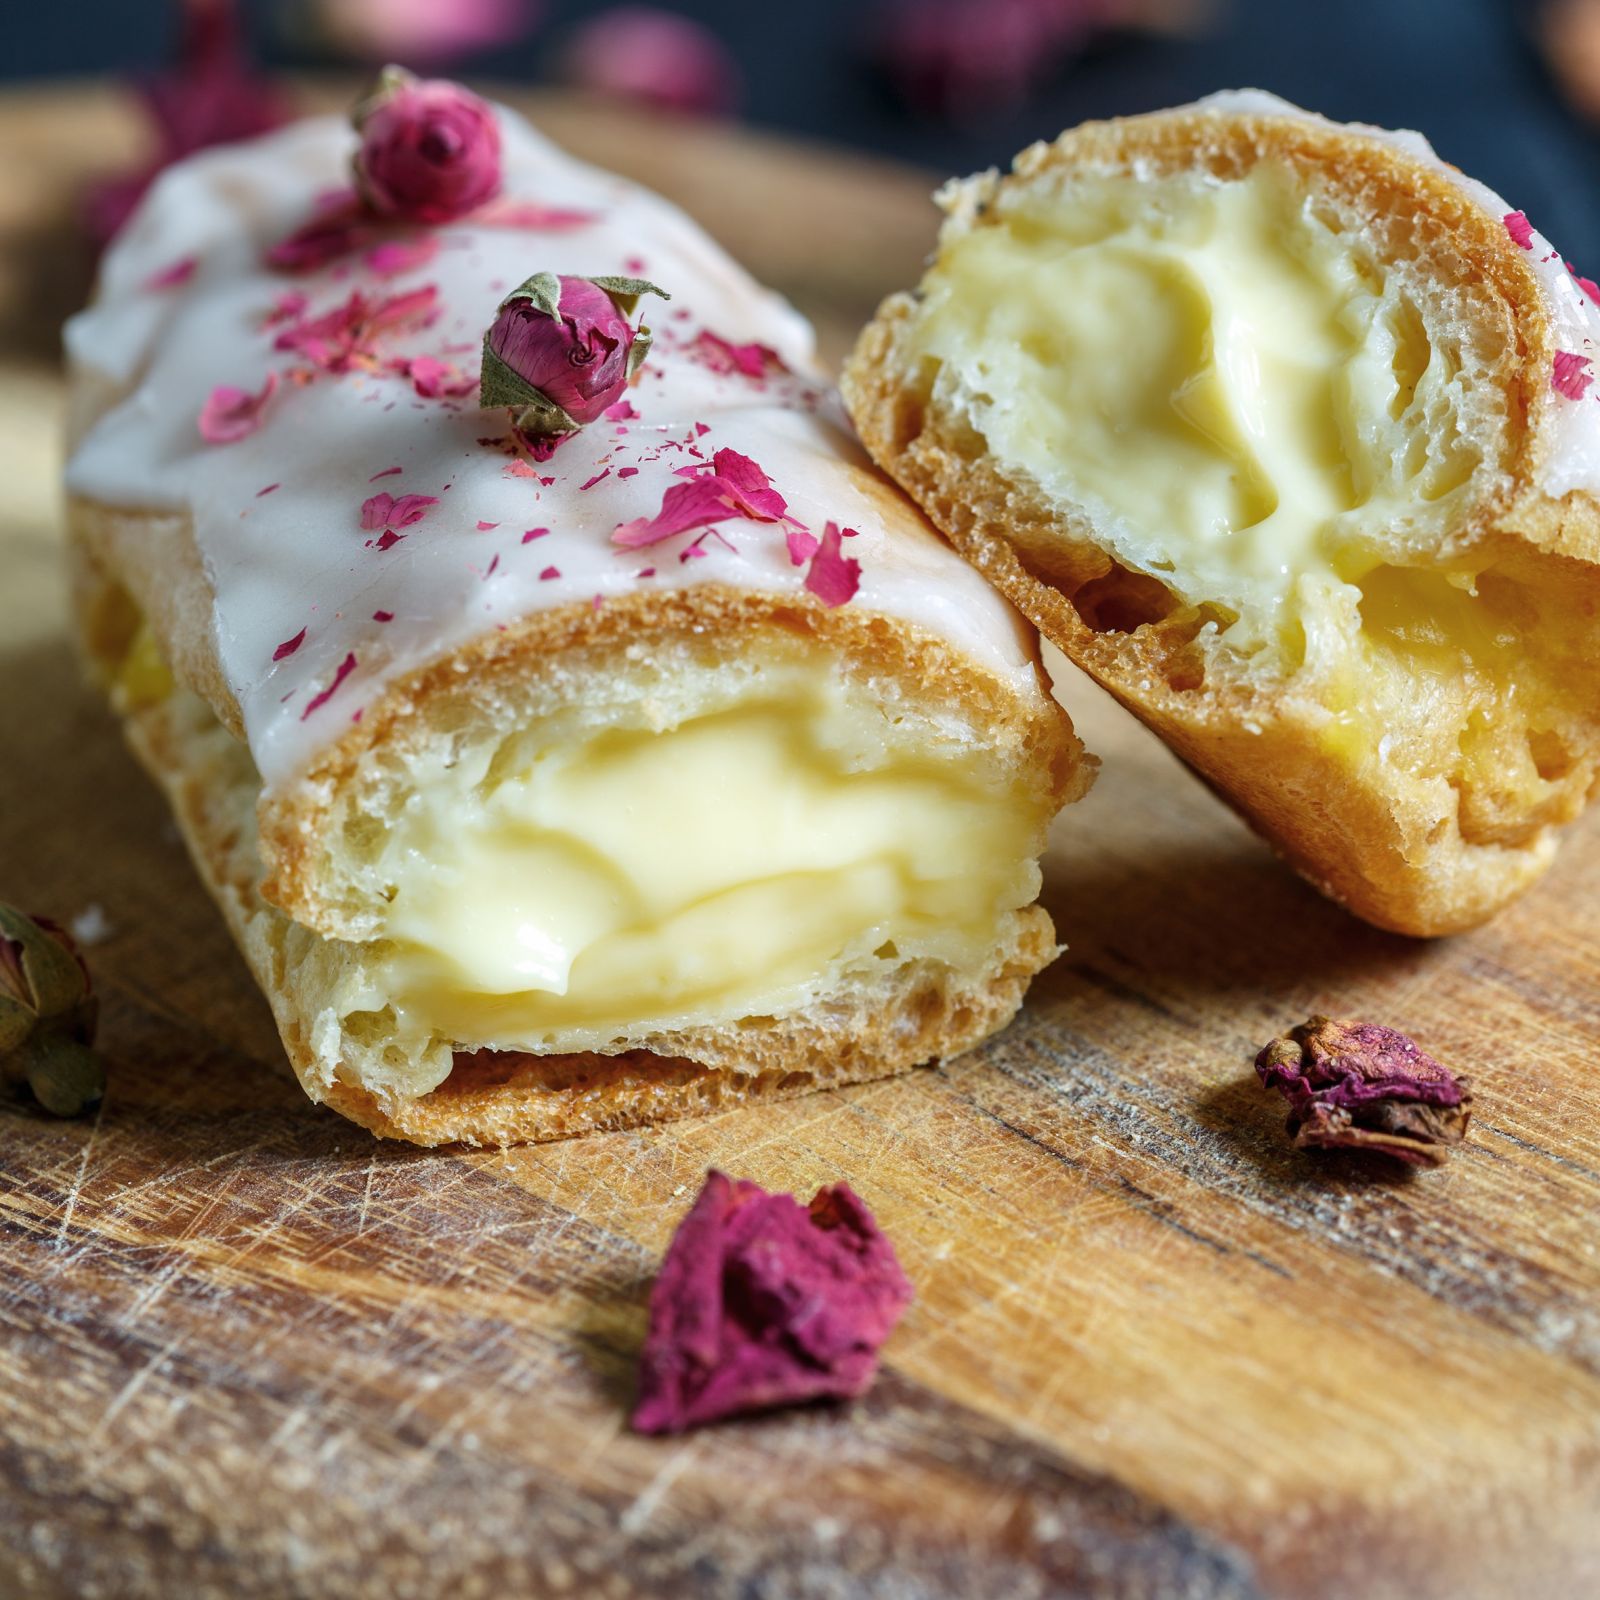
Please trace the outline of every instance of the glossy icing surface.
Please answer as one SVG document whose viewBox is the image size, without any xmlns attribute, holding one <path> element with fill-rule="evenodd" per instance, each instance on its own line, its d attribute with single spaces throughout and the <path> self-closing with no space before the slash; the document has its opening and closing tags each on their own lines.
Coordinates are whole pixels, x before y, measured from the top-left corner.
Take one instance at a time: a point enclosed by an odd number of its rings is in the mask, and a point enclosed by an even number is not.
<svg viewBox="0 0 1600 1600">
<path fill-rule="evenodd" d="M 631 552 L 610 539 L 619 523 L 654 513 L 679 476 L 729 447 L 759 463 L 798 520 L 819 535 L 829 519 L 858 532 L 845 546 L 863 570 L 853 606 L 896 616 L 948 640 L 986 670 L 1024 684 L 1034 674 L 1033 638 L 1010 607 L 909 513 L 885 529 L 881 489 L 816 371 L 809 328 L 784 302 L 756 285 L 674 207 L 635 186 L 571 160 L 516 117 L 504 112 L 505 202 L 524 208 L 521 219 L 473 217 L 435 229 L 386 229 L 384 239 L 434 251 L 413 264 L 360 249 L 312 272 L 288 274 L 266 264 L 265 252 L 308 220 L 320 196 L 346 182 L 354 135 L 338 118 L 311 119 L 261 140 L 208 153 L 166 173 L 105 262 L 98 301 L 68 325 L 67 346 L 77 377 L 118 397 L 81 438 L 67 469 L 70 492 L 117 508 L 187 511 L 214 594 L 214 644 L 266 784 L 287 784 L 393 678 L 537 609 L 707 581 L 796 597 L 804 584 L 778 525 L 737 520 Z M 674 296 L 645 306 L 657 340 L 623 415 L 590 425 L 541 464 L 520 460 L 505 442 L 507 413 L 479 411 L 474 395 L 427 398 L 395 363 L 432 357 L 464 380 L 477 374 L 480 337 L 505 293 L 536 272 L 647 275 Z M 377 359 L 336 373 L 276 344 L 285 327 L 339 308 L 356 291 L 374 300 L 433 287 L 438 314 L 371 339 Z M 256 392 L 276 374 L 259 429 L 227 445 L 202 440 L 198 415 L 218 385 Z M 362 524 L 362 506 L 377 494 L 431 496 L 418 521 L 385 532 Z M 721 345 L 765 345 L 774 357 L 754 376 L 728 360 Z M 305 295 L 305 306 L 285 314 L 283 296 Z"/>
</svg>

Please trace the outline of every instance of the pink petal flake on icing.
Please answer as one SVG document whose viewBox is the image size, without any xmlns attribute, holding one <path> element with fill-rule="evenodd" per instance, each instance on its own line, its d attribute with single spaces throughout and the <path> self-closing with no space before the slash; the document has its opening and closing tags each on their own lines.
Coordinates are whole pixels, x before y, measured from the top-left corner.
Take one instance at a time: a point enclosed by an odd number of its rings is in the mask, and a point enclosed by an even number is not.
<svg viewBox="0 0 1600 1600">
<path fill-rule="evenodd" d="M 309 296 L 300 290 L 285 291 L 275 298 L 263 319 L 262 328 L 268 329 L 296 321 L 302 317 L 309 304 Z"/>
<path fill-rule="evenodd" d="M 1555 355 L 1551 386 L 1560 394 L 1571 401 L 1581 401 L 1595 377 L 1590 370 L 1591 358 L 1567 351 L 1559 351 Z"/>
<path fill-rule="evenodd" d="M 484 573 L 484 578 L 486 579 L 492 576 L 499 567 L 500 559 L 498 552 L 493 558 L 489 566 Z"/>
<path fill-rule="evenodd" d="M 281 482 L 275 482 L 267 485 L 256 492 L 256 498 L 262 498 L 271 494 L 281 487 Z"/>
<path fill-rule="evenodd" d="M 387 528 L 376 541 L 368 541 L 369 547 L 374 547 L 381 552 L 385 552 L 404 540 L 406 536 Z"/>
<path fill-rule="evenodd" d="M 271 659 L 275 662 L 281 661 L 291 656 L 299 649 L 306 639 L 308 630 L 305 626 L 297 634 L 281 643 L 276 648 Z"/>
<path fill-rule="evenodd" d="M 389 476 L 397 475 L 403 473 L 403 466 L 395 465 L 374 474 L 368 481 L 376 482 Z"/>
<path fill-rule="evenodd" d="M 372 620 L 379 623 L 387 623 L 393 620 L 395 615 L 392 611 L 382 610 L 377 610 L 372 615 Z"/>
<path fill-rule="evenodd" d="M 199 265 L 198 258 L 192 254 L 180 258 L 146 279 L 142 288 L 153 292 L 181 286 L 192 278 Z"/>
<path fill-rule="evenodd" d="M 301 720 L 305 721 L 331 699 L 356 667 L 357 659 L 353 651 L 344 658 L 328 686 L 314 697 L 308 704 L 302 714 Z"/>
<path fill-rule="evenodd" d="M 546 581 L 557 579 L 561 576 L 559 568 L 553 565 L 543 569 L 539 574 L 540 581 Z"/>
<path fill-rule="evenodd" d="M 478 520 L 476 526 L 476 531 L 491 531 L 500 525 L 497 521 Z"/>
<path fill-rule="evenodd" d="M 360 527 L 368 531 L 387 530 L 392 531 L 412 526 L 425 516 L 429 508 L 439 503 L 438 497 L 408 493 L 397 498 L 385 492 L 381 492 L 363 501 L 360 514 Z M 379 541 L 380 548 L 389 548 L 383 542 Z"/>
<path fill-rule="evenodd" d="M 826 523 L 822 540 L 811 560 L 803 586 L 831 608 L 841 606 L 853 598 L 860 585 L 861 566 L 858 560 L 843 555 L 841 531 L 837 523 L 830 520 Z M 854 530 L 843 530 L 845 536 L 854 536 Z"/>
<path fill-rule="evenodd" d="M 605 478 L 611 475 L 611 467 L 606 467 L 605 469 L 591 477 L 579 486 L 580 492 L 589 490 Z"/>
<path fill-rule="evenodd" d="M 380 334 L 423 326 L 437 315 L 438 288 L 429 285 L 397 295 L 375 299 L 357 290 L 335 308 L 316 317 L 300 321 L 280 332 L 273 344 L 276 349 L 296 352 L 324 372 L 341 373 L 358 364 L 375 365 L 375 343 Z"/>
<path fill-rule="evenodd" d="M 479 209 L 472 217 L 474 224 L 494 228 L 562 232 L 585 227 L 601 220 L 600 213 L 579 209 L 548 206 L 530 202 L 495 201 Z"/>
<path fill-rule="evenodd" d="M 366 267 L 377 276 L 387 279 L 429 265 L 440 250 L 440 241 L 436 235 L 423 235 L 413 240 L 390 240 L 377 245 L 366 253 L 363 259 Z"/>
<path fill-rule="evenodd" d="M 421 356 L 394 363 L 394 370 L 409 378 L 417 395 L 425 399 L 460 398 L 477 391 L 480 380 L 476 375 L 465 375 L 452 365 L 429 356 Z"/>
<path fill-rule="evenodd" d="M 1513 211 L 1505 215 L 1502 219 L 1507 232 L 1515 244 L 1525 250 L 1531 250 L 1533 246 L 1533 230 L 1525 214 L 1520 211 Z"/>
<path fill-rule="evenodd" d="M 264 411 L 279 382 L 277 373 L 269 373 L 261 390 L 255 394 L 227 385 L 219 385 L 211 391 L 198 417 L 198 429 L 203 441 L 213 444 L 233 443 L 248 437 L 262 425 Z"/>
<path fill-rule="evenodd" d="M 656 516 L 638 518 L 618 526 L 612 534 L 613 542 L 625 548 L 640 548 L 697 528 L 708 528 L 719 522 L 736 519 L 764 522 L 789 521 L 785 501 L 756 462 L 729 448 L 716 452 L 710 473 L 702 472 L 668 488 Z"/>
<path fill-rule="evenodd" d="M 549 527 L 536 527 L 525 530 L 520 541 L 524 545 L 546 536 L 550 533 Z"/>
<path fill-rule="evenodd" d="M 268 249 L 265 258 L 267 265 L 279 271 L 299 273 L 315 270 L 342 258 L 370 242 L 376 231 L 373 221 L 353 189 L 345 188 L 330 192 L 320 197 L 310 218 L 298 228 Z"/>
<path fill-rule="evenodd" d="M 605 419 L 613 421 L 624 421 L 637 419 L 639 414 L 629 400 L 624 399 L 606 408 L 602 414 Z"/>
<path fill-rule="evenodd" d="M 763 378 L 769 370 L 785 370 L 781 360 L 772 348 L 756 342 L 735 344 L 707 329 L 703 329 L 685 348 L 713 372 L 723 375 L 739 374 L 754 379 Z"/>
<path fill-rule="evenodd" d="M 802 528 L 790 529 L 786 536 L 787 547 L 791 564 L 797 567 L 804 566 L 819 550 L 819 541 L 808 531 Z"/>
<path fill-rule="evenodd" d="M 617 477 L 620 479 L 627 479 L 638 474 L 639 468 L 630 466 L 617 469 Z"/>
</svg>

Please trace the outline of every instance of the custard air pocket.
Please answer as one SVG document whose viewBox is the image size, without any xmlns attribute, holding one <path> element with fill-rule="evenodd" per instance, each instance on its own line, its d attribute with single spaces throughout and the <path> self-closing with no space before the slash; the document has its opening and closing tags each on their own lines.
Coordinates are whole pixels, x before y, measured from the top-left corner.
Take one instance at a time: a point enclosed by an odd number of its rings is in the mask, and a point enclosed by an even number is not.
<svg viewBox="0 0 1600 1600">
<path fill-rule="evenodd" d="M 308 1093 L 376 1131 L 425 1143 L 543 1138 L 878 1076 L 965 1049 L 1007 1021 L 1056 941 L 1036 898 L 1046 826 L 1087 780 L 1089 762 L 1045 688 L 1030 629 L 862 458 L 813 365 L 809 329 L 661 199 L 565 157 L 520 121 L 453 88 L 392 76 L 364 109 L 357 189 L 345 188 L 354 139 L 330 118 L 196 158 L 162 178 L 106 261 L 96 302 L 70 326 L 76 440 L 67 476 L 81 631 L 142 760 L 167 791 L 196 861 L 272 1005 L 291 1061 Z"/>
<path fill-rule="evenodd" d="M 1537 878 L 1593 788 L 1600 749 L 1600 412 L 1591 366 L 1600 332 L 1595 291 L 1501 198 L 1441 162 L 1419 135 L 1337 125 L 1254 91 L 1174 111 L 1083 127 L 1022 153 L 1011 172 L 950 185 L 939 250 L 916 294 L 891 297 L 859 341 L 842 387 L 868 449 L 955 542 L 1070 657 L 1135 712 L 1318 886 L 1373 923 L 1415 934 L 1474 926 Z"/>
</svg>

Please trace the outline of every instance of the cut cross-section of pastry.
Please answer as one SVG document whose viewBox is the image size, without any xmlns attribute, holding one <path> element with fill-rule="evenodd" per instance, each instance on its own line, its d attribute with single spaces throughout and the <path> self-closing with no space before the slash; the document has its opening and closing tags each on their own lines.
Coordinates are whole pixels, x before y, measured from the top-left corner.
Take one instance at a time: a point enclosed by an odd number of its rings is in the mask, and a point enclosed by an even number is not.
<svg viewBox="0 0 1600 1600">
<path fill-rule="evenodd" d="M 347 199 L 316 209 L 349 166 L 351 130 L 329 118 L 200 157 L 163 176 L 106 263 L 96 304 L 70 327 L 77 439 L 67 478 L 83 635 L 141 758 L 167 789 L 196 860 L 272 1004 L 291 1060 L 308 1093 L 377 1131 L 426 1143 L 542 1138 L 878 1076 L 966 1049 L 1008 1020 L 1056 941 L 1036 898 L 1046 828 L 1092 767 L 1048 692 L 1031 629 L 869 465 L 814 368 L 808 328 L 654 195 L 573 161 L 502 112 L 503 193 L 440 227 L 375 217 Z M 475 379 L 480 342 L 508 290 L 539 272 L 620 279 L 644 272 L 671 295 L 632 387 L 559 442 L 514 437 L 505 410 L 479 410 Z M 565 422 L 579 406 L 559 365 Z"/>
<path fill-rule="evenodd" d="M 1419 135 L 1332 124 L 1260 92 L 1238 92 L 1175 111 L 1086 126 L 1022 153 L 1011 171 L 948 186 L 940 247 L 918 291 L 891 297 L 859 341 L 842 386 L 867 447 L 965 553 L 1077 663 L 1137 713 L 1316 884 L 1373 923 L 1430 935 L 1474 926 L 1537 878 L 1595 785 L 1600 748 L 1600 422 L 1598 296 L 1506 202 L 1440 161 Z"/>
</svg>

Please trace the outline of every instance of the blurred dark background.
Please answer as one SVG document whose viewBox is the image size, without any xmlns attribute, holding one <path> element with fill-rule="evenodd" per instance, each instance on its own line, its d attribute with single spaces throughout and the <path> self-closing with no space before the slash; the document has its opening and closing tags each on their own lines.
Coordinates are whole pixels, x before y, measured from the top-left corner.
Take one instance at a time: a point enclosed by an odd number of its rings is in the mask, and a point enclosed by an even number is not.
<svg viewBox="0 0 1600 1600">
<path fill-rule="evenodd" d="M 257 0 L 239 7 L 252 54 L 267 70 L 354 65 L 388 56 L 474 78 L 583 84 L 906 158 L 938 171 L 964 171 L 1006 160 L 1022 144 L 1085 118 L 1169 106 L 1226 85 L 1259 84 L 1334 117 L 1421 128 L 1447 158 L 1501 190 L 1588 272 L 1600 259 L 1600 139 L 1590 113 L 1600 113 L 1600 0 L 1095 0 L 808 0 L 804 3 L 696 0 L 645 9 L 553 0 Z M 174 0 L 77 0 L 9 9 L 0 79 L 153 72 L 172 60 L 181 6 Z"/>
</svg>

